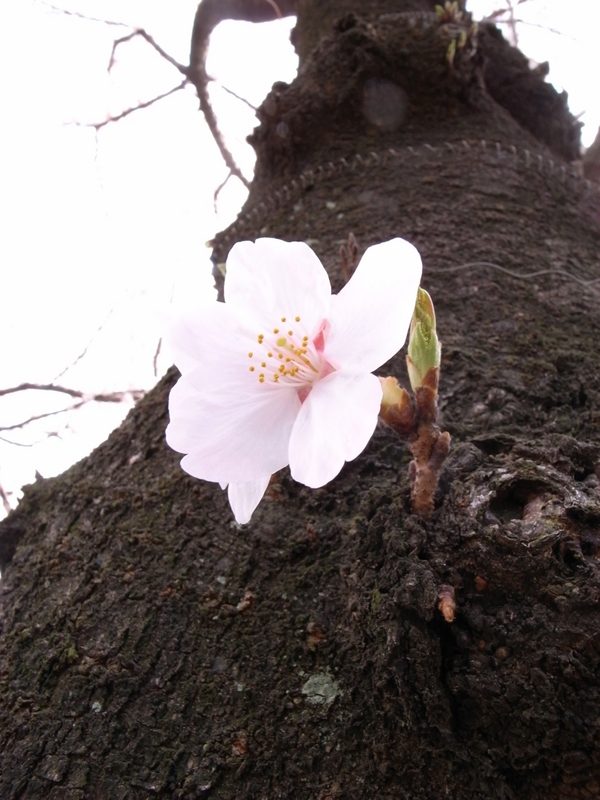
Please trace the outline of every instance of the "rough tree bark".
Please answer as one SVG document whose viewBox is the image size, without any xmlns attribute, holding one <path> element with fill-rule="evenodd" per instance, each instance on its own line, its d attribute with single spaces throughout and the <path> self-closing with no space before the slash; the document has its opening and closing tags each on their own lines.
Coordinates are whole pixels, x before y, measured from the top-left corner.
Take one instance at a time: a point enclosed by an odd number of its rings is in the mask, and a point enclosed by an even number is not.
<svg viewBox="0 0 600 800">
<path fill-rule="evenodd" d="M 243 215 L 215 242 L 215 260 L 222 263 L 233 241 L 265 234 L 311 242 L 340 287 L 339 248 L 352 231 L 362 247 L 400 234 L 416 243 L 425 258 L 424 284 L 435 300 L 443 349 L 441 400 L 444 425 L 454 436 L 432 519 L 425 523 L 408 511 L 407 451 L 389 430 L 379 429 L 369 447 L 330 486 L 311 492 L 281 474 L 247 528 L 236 529 L 221 489 L 186 477 L 164 442 L 167 392 L 177 376 L 172 371 L 98 451 L 59 478 L 30 486 L 19 509 L 2 524 L 1 752 L 0 796 L 8 800 L 214 798 L 221 800 L 532 799 L 600 798 L 599 738 L 600 373 L 597 354 L 600 222 L 598 192 L 567 165 L 578 156 L 578 129 L 561 98 L 491 26 L 473 30 L 467 18 L 440 21 L 426 0 L 300 0 L 295 42 L 303 61 L 296 82 L 276 85 L 260 110 L 261 124 L 252 137 L 258 156 L 256 176 Z M 384 372 L 403 374 L 402 354 Z"/>
</svg>

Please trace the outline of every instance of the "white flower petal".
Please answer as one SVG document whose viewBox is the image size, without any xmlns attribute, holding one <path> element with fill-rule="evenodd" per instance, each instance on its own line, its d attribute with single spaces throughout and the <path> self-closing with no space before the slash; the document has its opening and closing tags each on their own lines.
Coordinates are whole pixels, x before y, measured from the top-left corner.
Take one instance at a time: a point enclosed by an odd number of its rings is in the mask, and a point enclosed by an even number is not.
<svg viewBox="0 0 600 800">
<path fill-rule="evenodd" d="M 420 254 L 413 245 L 403 239 L 397 238 L 368 248 L 347 285 L 333 298 L 329 319 L 331 326 L 325 343 L 325 356 L 332 365 L 345 371 L 373 371 L 392 357 L 404 344 L 413 312 L 422 269 Z"/>
<path fill-rule="evenodd" d="M 241 360 L 248 345 L 246 334 L 239 324 L 234 311 L 223 303 L 216 301 L 178 312 L 178 316 L 168 325 L 165 334 L 165 342 L 179 370 L 183 373 L 197 368 L 206 362 L 208 366 L 216 362 L 227 363 L 231 358 L 239 353 Z"/>
<path fill-rule="evenodd" d="M 229 502 L 236 520 L 240 524 L 245 524 L 249 522 L 253 513 L 260 502 L 268 486 L 271 475 L 251 481 L 240 483 L 230 483 L 228 487 L 228 496 Z"/>
<path fill-rule="evenodd" d="M 227 259 L 224 293 L 227 305 L 263 326 L 268 326 L 267 330 L 257 330 L 257 333 L 267 333 L 279 324 L 283 316 L 291 326 L 297 316 L 301 317 L 302 330 L 311 336 L 329 312 L 331 297 L 331 289 L 328 275 L 318 258 L 308 245 L 302 242 L 289 242 L 268 238 L 258 238 L 255 243 L 247 241 L 236 243 L 231 250 Z"/>
<path fill-rule="evenodd" d="M 181 378 L 170 394 L 169 407 L 171 421 L 167 428 L 167 442 L 174 449 L 188 454 L 181 461 L 183 469 L 195 477 L 216 482 L 243 482 L 254 480 L 257 475 L 271 474 L 286 465 L 289 437 L 300 403 L 295 390 L 282 387 L 274 389 L 258 385 L 258 391 L 237 396 L 226 391 L 221 392 L 208 381 L 204 390 L 198 389 L 196 373 Z"/>
<path fill-rule="evenodd" d="M 316 383 L 301 408 L 292 431 L 289 447 L 289 459 L 292 478 L 314 489 L 322 486 L 334 478 L 341 470 L 345 462 L 356 458 L 366 446 L 376 427 L 381 401 L 382 391 L 379 379 L 371 374 L 356 375 L 336 372 Z"/>
</svg>

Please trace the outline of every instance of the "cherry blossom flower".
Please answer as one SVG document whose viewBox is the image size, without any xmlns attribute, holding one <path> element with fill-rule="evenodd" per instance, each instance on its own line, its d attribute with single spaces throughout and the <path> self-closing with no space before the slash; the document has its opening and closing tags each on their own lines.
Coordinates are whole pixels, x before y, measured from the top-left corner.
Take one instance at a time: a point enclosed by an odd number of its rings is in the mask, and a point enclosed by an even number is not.
<svg viewBox="0 0 600 800">
<path fill-rule="evenodd" d="M 364 449 L 376 428 L 382 395 L 380 380 L 372 374 L 404 345 L 421 276 L 421 260 L 415 247 L 399 238 L 368 248 L 346 286 L 336 295 L 332 295 L 328 274 L 313 251 L 304 243 L 265 238 L 235 244 L 227 260 L 223 302 L 213 302 L 179 318 L 171 328 L 170 343 L 181 377 L 170 393 L 167 444 L 185 455 L 180 465 L 189 474 L 225 487 L 237 523 L 247 523 L 265 492 L 272 474 L 289 464 L 293 479 L 313 489 L 325 485 L 339 473 L 345 462 L 355 459 Z"/>
</svg>

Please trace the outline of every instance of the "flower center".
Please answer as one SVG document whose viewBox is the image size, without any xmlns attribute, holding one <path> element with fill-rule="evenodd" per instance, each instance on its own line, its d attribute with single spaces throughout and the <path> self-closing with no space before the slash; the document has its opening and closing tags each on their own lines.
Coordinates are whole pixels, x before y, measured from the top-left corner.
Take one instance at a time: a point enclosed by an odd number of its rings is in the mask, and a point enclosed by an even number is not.
<svg viewBox="0 0 600 800">
<path fill-rule="evenodd" d="M 280 322 L 268 332 L 257 334 L 255 348 L 247 354 L 249 361 L 248 370 L 255 375 L 259 383 L 284 384 L 299 389 L 310 385 L 320 376 L 322 369 L 322 359 L 316 338 L 312 343 L 304 330 L 300 315 L 296 315 L 290 320 L 284 316 L 280 317 Z"/>
</svg>

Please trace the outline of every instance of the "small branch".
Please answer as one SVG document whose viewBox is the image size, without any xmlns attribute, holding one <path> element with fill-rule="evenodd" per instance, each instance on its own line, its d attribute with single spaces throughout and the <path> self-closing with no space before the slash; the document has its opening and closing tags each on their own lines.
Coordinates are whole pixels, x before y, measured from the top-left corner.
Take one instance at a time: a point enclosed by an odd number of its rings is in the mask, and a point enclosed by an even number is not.
<svg viewBox="0 0 600 800">
<path fill-rule="evenodd" d="M 72 362 L 65 367 L 52 379 L 52 383 L 62 377 L 82 360 L 87 354 L 89 349 L 97 337 L 103 330 L 106 324 L 115 311 L 112 307 L 106 316 L 94 332 L 83 349 L 75 358 Z"/>
<path fill-rule="evenodd" d="M 162 347 L 162 336 L 158 340 L 157 346 L 153 358 L 153 367 L 154 377 L 158 377 L 158 360 Z"/>
<path fill-rule="evenodd" d="M 234 175 L 230 170 L 227 175 L 223 181 L 218 185 L 213 194 L 213 206 L 215 214 L 217 213 L 217 203 L 219 194 L 226 185 L 230 179 Z"/>
<path fill-rule="evenodd" d="M 187 78 L 189 72 L 189 68 L 181 64 L 171 56 L 155 41 L 153 37 L 142 28 L 137 28 L 128 34 L 115 40 L 112 48 L 108 66 L 108 71 L 110 72 L 115 62 L 115 56 L 117 48 L 122 44 L 131 41 L 136 37 L 140 37 L 146 41 L 161 57 L 177 69 L 183 75 Z"/>
<path fill-rule="evenodd" d="M 518 45 L 518 40 L 517 25 L 515 17 L 515 12 L 513 4 L 511 0 L 506 0 L 509 12 L 508 17 L 508 26 L 511 32 L 512 38 L 512 43 L 516 48 Z"/>
<path fill-rule="evenodd" d="M 110 117 L 99 123 L 73 123 L 78 126 L 83 127 L 89 127 L 93 128 L 97 131 L 108 125 L 119 121 L 137 111 L 148 108 L 163 99 L 179 91 L 185 87 L 189 80 L 186 77 L 180 84 L 165 92 L 147 101 L 143 101 L 135 106 L 127 108 L 118 114 Z"/>
<path fill-rule="evenodd" d="M 235 98 L 249 107 L 253 112 L 257 112 L 257 107 L 251 103 L 245 98 L 239 95 L 235 92 L 223 84 L 219 82 L 218 86 L 219 85 L 221 89 Z M 214 79 L 210 79 L 211 80 L 215 81 Z"/>
<path fill-rule="evenodd" d="M 228 169 L 248 188 L 249 182 L 242 173 L 225 142 L 209 99 L 208 90 L 209 77 L 206 71 L 206 61 L 210 36 L 215 27 L 221 22 L 230 19 L 254 22 L 263 22 L 295 14 L 298 0 L 203 0 L 198 5 L 195 16 L 191 40 L 190 53 L 189 78 L 196 88 L 202 112 L 214 140 Z"/>
<path fill-rule="evenodd" d="M 83 13 L 74 11 L 53 5 L 53 4 L 46 2 L 42 0 L 42 4 L 52 11 L 69 16 L 88 21 L 100 23 L 110 26 L 125 27 L 125 28 L 130 27 L 127 23 L 105 19 L 87 15 Z"/>
<path fill-rule="evenodd" d="M 1 484 L 0 485 L 0 498 L 2 501 L 3 507 L 7 515 L 12 510 L 11 507 L 8 496 Z"/>
<path fill-rule="evenodd" d="M 29 448 L 33 447 L 40 442 L 26 443 L 18 442 L 7 438 L 0 435 L 0 441 L 10 445 Z"/>
<path fill-rule="evenodd" d="M 25 382 L 15 386 L 4 389 L 0 389 L 0 397 L 20 392 L 33 390 L 38 391 L 49 391 L 61 393 L 77 399 L 82 399 L 86 402 L 90 401 L 103 402 L 120 402 L 128 396 L 132 396 L 136 400 L 141 398 L 145 394 L 144 390 L 139 390 L 117 391 L 105 393 L 86 393 L 82 391 L 55 384 L 42 384 Z"/>
<path fill-rule="evenodd" d="M 0 426 L 0 431 L 11 431 L 20 429 L 34 422 L 50 417 L 62 414 L 71 411 L 76 410 L 85 404 L 85 400 L 78 401 L 79 402 L 65 408 L 54 411 L 32 416 L 18 423 L 7 426 Z"/>
<path fill-rule="evenodd" d="M 142 390 L 115 391 L 104 393 L 88 393 L 53 384 L 23 383 L 17 386 L 4 389 L 0 389 L 0 397 L 20 392 L 33 390 L 40 391 L 47 391 L 63 393 L 79 401 L 62 409 L 32 416 L 20 422 L 7 426 L 0 426 L 0 431 L 8 431 L 20 429 L 33 422 L 53 416 L 76 410 L 89 402 L 119 403 L 129 398 L 137 401 L 146 393 Z"/>
</svg>

